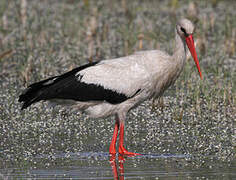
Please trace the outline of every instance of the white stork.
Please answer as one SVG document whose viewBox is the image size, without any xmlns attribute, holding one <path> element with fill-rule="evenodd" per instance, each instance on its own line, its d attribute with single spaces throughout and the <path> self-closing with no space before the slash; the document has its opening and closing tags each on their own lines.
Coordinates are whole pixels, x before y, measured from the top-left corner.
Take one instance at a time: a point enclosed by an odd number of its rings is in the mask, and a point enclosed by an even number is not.
<svg viewBox="0 0 236 180">
<path fill-rule="evenodd" d="M 42 100 L 48 100 L 52 102 L 71 106 L 87 113 L 91 117 L 97 118 L 115 115 L 116 119 L 114 131 L 109 150 L 109 154 L 116 154 L 116 149 L 115 147 L 119 129 L 119 153 L 126 155 L 138 155 L 138 153 L 134 153 L 127 151 L 124 147 L 124 127 L 126 116 L 129 110 L 146 100 L 155 97 L 161 96 L 166 89 L 175 82 L 183 69 L 186 59 L 186 43 L 197 66 L 199 74 L 202 79 L 199 63 L 195 49 L 193 37 L 194 26 L 188 19 L 181 19 L 177 24 L 175 28 L 175 48 L 172 56 L 162 51 L 156 50 L 137 52 L 129 56 L 87 64 L 74 69 L 64 74 L 47 79 L 30 85 L 19 97 L 19 102 L 23 102 L 22 110 L 26 108 L 32 104 Z"/>
</svg>

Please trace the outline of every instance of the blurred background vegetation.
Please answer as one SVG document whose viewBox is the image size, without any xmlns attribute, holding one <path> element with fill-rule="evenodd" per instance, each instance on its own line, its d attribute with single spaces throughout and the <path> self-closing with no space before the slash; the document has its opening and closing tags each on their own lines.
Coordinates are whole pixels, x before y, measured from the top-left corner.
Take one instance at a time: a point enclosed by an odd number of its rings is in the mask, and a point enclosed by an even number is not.
<svg viewBox="0 0 236 180">
<path fill-rule="evenodd" d="M 233 126 L 236 118 L 236 31 L 236 0 L 202 0 L 198 1 L 186 0 L 151 0 L 145 1 L 139 0 L 135 1 L 121 0 L 83 0 L 79 1 L 73 0 L 62 1 L 56 0 L 45 1 L 19 0 L 0 0 L 0 132 L 0 158 L 6 162 L 19 161 L 29 156 L 44 153 L 55 153 L 52 148 L 62 151 L 81 151 L 86 150 L 82 142 L 92 138 L 95 132 L 87 128 L 95 126 L 92 121 L 88 123 L 77 115 L 71 115 L 70 111 L 63 111 L 58 114 L 47 108 L 47 104 L 39 103 L 28 110 L 20 112 L 20 105 L 17 101 L 19 93 L 29 84 L 47 77 L 60 74 L 87 62 L 129 55 L 136 51 L 143 50 L 161 49 L 171 53 L 174 41 L 174 29 L 176 21 L 182 17 L 186 17 L 193 21 L 196 27 L 195 36 L 196 45 L 204 80 L 201 81 L 191 59 L 187 63 L 183 73 L 174 86 L 165 94 L 165 98 L 157 102 L 148 103 L 154 114 L 154 118 L 159 124 L 151 124 L 147 114 L 142 123 L 137 120 L 137 128 L 143 129 L 142 138 L 134 135 L 129 137 L 128 142 L 137 142 L 132 145 L 144 147 L 144 150 L 161 153 L 165 152 L 174 153 L 170 147 L 179 147 L 183 145 L 183 138 L 188 136 L 185 147 L 174 152 L 207 155 L 217 155 L 220 160 L 234 160 L 235 134 Z M 107 134 L 103 133 L 93 139 L 88 149 L 97 144 L 96 150 L 106 151 L 110 140 L 109 138 L 112 133 L 113 121 L 107 121 L 104 125 L 107 129 Z M 131 120 L 127 135 L 135 131 L 139 135 L 139 130 L 134 127 Z M 166 117 L 170 111 L 171 120 Z M 104 146 L 96 142 L 102 140 Z M 166 142 L 167 137 L 174 141 Z M 166 130 L 159 128 L 164 126 Z M 102 120 L 97 120 L 102 124 Z"/>
</svg>

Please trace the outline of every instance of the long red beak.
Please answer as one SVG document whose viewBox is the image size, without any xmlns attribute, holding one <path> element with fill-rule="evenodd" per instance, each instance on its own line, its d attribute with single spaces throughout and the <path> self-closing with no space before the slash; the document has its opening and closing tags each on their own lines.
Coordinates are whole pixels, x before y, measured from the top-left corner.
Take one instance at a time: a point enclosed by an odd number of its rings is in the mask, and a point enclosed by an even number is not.
<svg viewBox="0 0 236 180">
<path fill-rule="evenodd" d="M 188 35 L 190 36 L 187 36 L 185 40 L 186 40 L 186 43 L 194 60 L 196 65 L 197 66 L 200 78 L 202 79 L 202 74 L 200 68 L 199 62 L 197 56 L 196 50 L 195 49 L 194 40 L 192 35 Z"/>
</svg>

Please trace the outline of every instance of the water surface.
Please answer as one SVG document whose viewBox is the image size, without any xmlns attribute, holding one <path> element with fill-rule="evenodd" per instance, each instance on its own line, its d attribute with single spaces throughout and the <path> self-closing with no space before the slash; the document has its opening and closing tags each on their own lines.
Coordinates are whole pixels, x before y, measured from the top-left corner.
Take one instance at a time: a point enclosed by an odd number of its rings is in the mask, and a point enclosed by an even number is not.
<svg viewBox="0 0 236 180">
<path fill-rule="evenodd" d="M 158 154 L 143 154 L 142 156 L 126 157 L 118 155 L 114 156 L 110 156 L 108 153 L 100 152 L 78 152 L 76 153 L 60 153 L 53 156 L 42 155 L 34 158 L 31 164 L 29 163 L 29 168 L 26 163 L 24 167 L 16 167 L 1 169 L 0 172 L 0 178 L 5 179 L 59 179 L 198 179 L 196 178 L 205 179 L 232 179 L 236 178 L 235 163 L 227 164 L 229 163 L 221 163 L 212 161 L 206 162 L 202 167 L 197 167 L 192 158 L 185 155 L 180 155 L 168 154 L 164 155 Z"/>
</svg>

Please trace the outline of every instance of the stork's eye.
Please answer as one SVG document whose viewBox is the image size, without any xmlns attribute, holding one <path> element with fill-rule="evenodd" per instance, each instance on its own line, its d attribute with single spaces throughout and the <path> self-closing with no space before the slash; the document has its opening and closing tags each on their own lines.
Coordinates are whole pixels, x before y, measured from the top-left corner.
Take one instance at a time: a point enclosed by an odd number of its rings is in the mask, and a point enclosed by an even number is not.
<svg viewBox="0 0 236 180">
<path fill-rule="evenodd" d="M 189 35 L 185 32 L 187 31 L 182 27 L 180 28 L 182 32 L 183 32 L 186 37 Z"/>
<path fill-rule="evenodd" d="M 186 34 L 186 32 L 184 28 L 182 27 L 180 28 L 183 33 Z"/>
</svg>

